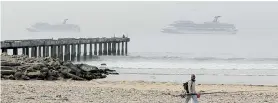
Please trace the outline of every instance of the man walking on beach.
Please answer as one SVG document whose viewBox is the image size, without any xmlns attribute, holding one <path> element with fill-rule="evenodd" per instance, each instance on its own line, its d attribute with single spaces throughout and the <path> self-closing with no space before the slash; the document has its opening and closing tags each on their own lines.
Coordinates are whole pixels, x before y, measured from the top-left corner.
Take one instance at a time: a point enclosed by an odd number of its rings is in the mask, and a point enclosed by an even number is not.
<svg viewBox="0 0 278 103">
<path fill-rule="evenodd" d="M 186 95 L 185 99 L 186 97 L 186 99 L 185 103 L 188 103 L 191 98 L 192 98 L 193 103 L 198 103 L 197 99 L 197 95 L 195 94 L 197 94 L 195 88 L 195 76 L 193 73 L 191 76 L 191 80 L 188 81 L 188 89 L 189 93 L 188 94 L 190 95 Z"/>
</svg>

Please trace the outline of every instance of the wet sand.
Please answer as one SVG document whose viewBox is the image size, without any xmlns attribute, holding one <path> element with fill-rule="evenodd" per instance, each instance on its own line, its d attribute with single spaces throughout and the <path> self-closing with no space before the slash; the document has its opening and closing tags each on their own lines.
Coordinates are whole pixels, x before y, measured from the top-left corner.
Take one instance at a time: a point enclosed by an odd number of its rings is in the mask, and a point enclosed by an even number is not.
<svg viewBox="0 0 278 103">
<path fill-rule="evenodd" d="M 13 103 L 17 102 L 24 103 L 64 103 L 88 103 L 86 102 L 95 103 L 182 103 L 186 100 L 184 98 L 173 96 L 181 94 L 183 90 L 181 84 L 176 83 L 164 82 L 156 82 L 134 81 L 106 81 L 102 80 L 84 81 L 74 81 L 70 80 L 64 81 L 41 81 L 37 80 L 33 81 L 3 80 L 1 80 L 1 103 Z M 219 93 L 208 94 L 204 94 L 197 100 L 201 103 L 278 103 L 278 86 L 275 85 L 271 86 L 266 86 L 260 85 L 255 86 L 249 85 L 211 84 L 198 84 L 196 87 L 197 91 L 202 92 L 208 93 L 215 92 L 221 92 Z"/>
</svg>

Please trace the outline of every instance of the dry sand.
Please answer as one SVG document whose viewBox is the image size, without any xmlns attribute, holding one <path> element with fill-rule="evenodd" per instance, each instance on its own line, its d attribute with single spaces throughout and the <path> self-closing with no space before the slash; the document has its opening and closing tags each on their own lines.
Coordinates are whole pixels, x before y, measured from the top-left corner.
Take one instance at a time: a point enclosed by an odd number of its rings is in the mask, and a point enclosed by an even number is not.
<svg viewBox="0 0 278 103">
<path fill-rule="evenodd" d="M 184 98 L 172 96 L 173 95 L 177 95 L 182 93 L 182 88 L 181 84 L 174 83 L 158 82 L 130 81 L 105 81 L 101 80 L 85 81 L 74 81 L 70 80 L 64 81 L 41 81 L 37 80 L 33 81 L 2 80 L 1 80 L 1 103 L 15 103 L 13 102 L 22 103 L 56 103 L 60 102 L 75 103 L 84 103 L 88 102 L 95 103 L 184 103 L 185 99 Z M 222 85 L 216 85 L 210 84 L 200 85 L 200 84 L 196 86 L 197 91 L 207 92 L 229 92 L 225 93 L 205 94 L 203 95 L 197 100 L 201 103 L 278 103 L 278 86 L 261 86 L 239 85 L 230 85 L 226 84 Z"/>
</svg>

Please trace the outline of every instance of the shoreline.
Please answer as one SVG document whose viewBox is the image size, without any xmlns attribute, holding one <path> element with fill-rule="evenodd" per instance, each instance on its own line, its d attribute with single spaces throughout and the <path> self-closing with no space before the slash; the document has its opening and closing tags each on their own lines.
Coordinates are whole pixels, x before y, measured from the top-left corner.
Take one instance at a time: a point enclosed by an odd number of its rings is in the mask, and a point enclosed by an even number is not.
<svg viewBox="0 0 278 103">
<path fill-rule="evenodd" d="M 195 74 L 197 78 L 197 82 L 195 83 L 202 84 L 231 84 L 250 85 L 275 85 L 273 86 L 278 85 L 278 80 L 277 82 L 276 77 L 260 77 L 262 76 L 250 77 L 232 76 L 215 76 L 201 75 L 197 75 Z M 146 75 L 128 74 L 121 74 L 121 71 L 117 69 L 114 69 L 118 71 L 119 71 L 119 75 L 108 75 L 106 79 L 105 77 L 104 80 L 113 81 L 123 81 L 121 80 L 130 81 L 141 81 L 160 82 L 169 82 L 182 83 L 188 80 L 186 79 L 191 77 L 189 76 L 191 75 L 172 75 L 174 76 L 168 75 Z"/>
<path fill-rule="evenodd" d="M 110 81 L 98 79 L 98 80 L 85 81 L 63 80 L 52 81 L 32 80 L 28 81 L 16 80 L 1 80 L 1 89 L 2 97 L 1 102 L 5 103 L 18 102 L 29 102 L 33 103 L 40 102 L 74 102 L 107 103 L 156 103 L 160 102 L 165 103 L 183 103 L 185 99 L 180 97 L 176 97 L 172 95 L 179 95 L 183 93 L 183 89 L 182 85 L 178 83 L 168 82 L 159 82 L 137 81 Z M 269 103 L 273 103 L 278 102 L 278 85 L 271 86 L 259 85 L 249 85 L 227 84 L 196 84 L 196 92 L 207 93 L 214 93 L 212 94 L 205 94 L 200 96 L 202 97 L 197 100 L 203 103 L 216 103 L 223 102 L 225 103 L 230 102 L 234 103 L 235 102 L 260 103 L 264 102 Z M 222 93 L 215 93 L 220 92 Z"/>
<path fill-rule="evenodd" d="M 91 81 L 106 82 L 117 82 L 115 83 L 120 82 L 136 82 L 149 83 L 147 84 L 151 83 L 155 83 L 166 84 L 168 83 L 169 85 L 169 83 L 175 85 L 182 85 L 182 83 L 176 82 L 168 82 L 152 81 L 136 80 L 109 80 L 109 77 L 107 78 L 92 80 Z M 211 83 L 213 84 L 203 83 L 198 83 L 197 81 L 196 85 L 225 85 L 240 86 L 255 86 L 262 87 L 260 86 L 267 87 L 278 87 L 278 84 L 270 84 L 272 85 L 264 84 L 231 84 L 233 83 L 229 84 L 224 84 L 218 83 L 220 84 L 214 83 L 215 84 Z"/>
</svg>

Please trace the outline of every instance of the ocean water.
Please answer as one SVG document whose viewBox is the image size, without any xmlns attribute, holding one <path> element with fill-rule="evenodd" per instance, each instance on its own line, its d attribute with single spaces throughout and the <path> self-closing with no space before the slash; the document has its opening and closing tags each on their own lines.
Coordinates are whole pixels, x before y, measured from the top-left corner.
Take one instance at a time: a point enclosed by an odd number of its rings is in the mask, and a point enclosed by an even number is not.
<svg viewBox="0 0 278 103">
<path fill-rule="evenodd" d="M 141 80 L 148 81 L 171 82 L 176 82 L 181 83 L 187 81 L 190 77 L 191 74 L 196 74 L 197 79 L 198 83 L 207 84 L 260 84 L 269 85 L 278 84 L 277 77 L 278 79 L 278 58 L 232 58 L 226 57 L 230 55 L 225 54 L 226 58 L 222 55 L 218 55 L 218 57 L 210 57 L 214 55 L 210 55 L 209 57 L 193 57 L 192 58 L 193 54 L 187 53 L 133 53 L 129 53 L 129 56 L 101 56 L 100 59 L 89 61 L 81 62 L 86 63 L 93 65 L 99 65 L 102 63 L 106 63 L 109 68 L 117 70 L 121 75 L 112 75 L 108 76 L 107 80 Z"/>
<path fill-rule="evenodd" d="M 135 32 L 128 35 L 131 39 L 128 45 L 128 56 L 100 56 L 99 59 L 87 61 L 82 61 L 80 62 L 98 66 L 102 63 L 106 63 L 109 68 L 117 70 L 121 75 L 109 75 L 107 80 L 139 80 L 165 82 L 176 82 L 181 83 L 189 80 L 191 74 L 196 74 L 197 83 L 208 84 L 258 84 L 269 85 L 278 84 L 277 77 L 278 79 L 278 36 L 274 33 L 277 31 L 263 31 L 260 29 L 257 30 L 253 29 L 248 31 L 243 29 L 237 35 L 184 35 L 164 34 L 157 31 L 147 35 L 142 32 Z M 82 38 L 91 37 L 113 37 L 108 33 L 93 33 L 96 35 L 90 35 L 92 32 L 82 32 L 80 33 L 22 33 L 22 36 L 9 36 L 5 35 L 1 40 L 23 39 L 60 38 L 65 37 L 74 38 L 84 37 Z M 8 50 L 9 54 L 12 54 L 12 50 Z M 121 36 L 118 32 L 115 36 Z M 21 54 L 21 50 L 19 48 L 19 54 Z M 89 52 L 89 48 L 87 45 L 87 49 Z"/>
<path fill-rule="evenodd" d="M 274 33 L 277 31 L 264 31 L 260 29 L 256 30 L 255 29 L 249 30 L 242 29 L 237 35 L 184 35 L 164 34 L 157 31 L 147 35 L 142 32 L 135 32 L 128 35 L 131 39 L 128 45 L 128 56 L 100 56 L 99 59 L 87 61 L 82 61 L 80 62 L 98 66 L 102 63 L 106 63 L 109 68 L 117 70 L 121 75 L 109 75 L 107 80 L 139 80 L 165 82 L 176 82 L 181 83 L 189 80 L 191 74 L 196 74 L 197 83 L 208 84 L 258 84 L 269 85 L 278 84 L 277 77 L 278 79 L 278 36 Z M 90 35 L 92 32 L 82 32 L 80 33 L 22 33 L 22 36 L 9 36 L 5 35 L 1 40 L 23 39 L 58 38 L 67 37 L 74 38 L 84 37 L 82 38 L 91 37 L 113 37 L 108 33 L 93 33 L 96 35 Z M 8 50 L 9 54 L 12 54 L 12 50 Z M 115 36 L 121 36 L 119 32 Z M 19 54 L 21 54 L 21 50 L 19 48 Z M 89 47 L 87 49 L 89 52 Z"/>
</svg>

